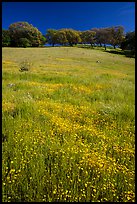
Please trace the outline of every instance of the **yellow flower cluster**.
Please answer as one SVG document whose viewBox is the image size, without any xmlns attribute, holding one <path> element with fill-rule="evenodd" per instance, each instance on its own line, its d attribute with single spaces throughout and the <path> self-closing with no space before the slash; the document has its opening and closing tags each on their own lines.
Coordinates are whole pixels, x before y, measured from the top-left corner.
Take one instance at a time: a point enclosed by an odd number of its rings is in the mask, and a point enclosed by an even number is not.
<svg viewBox="0 0 137 204">
<path fill-rule="evenodd" d="M 2 111 L 5 112 L 3 111 L 7 112 L 5 111 L 9 112 L 7 111 L 13 111 L 15 107 L 15 104 L 11 102 L 4 102 L 3 100 L 2 105 Z"/>
<path fill-rule="evenodd" d="M 53 55 L 47 53 L 44 61 L 38 60 L 29 73 L 14 71 L 17 67 L 9 61 L 5 60 L 3 62 L 4 67 L 3 78 L 3 96 L 2 108 L 3 112 L 2 135 L 3 139 L 2 148 L 2 193 L 4 202 L 105 202 L 135 202 L 135 155 L 134 120 L 132 103 L 134 99 L 130 95 L 133 85 L 128 83 L 132 81 L 133 77 L 125 64 L 127 70 L 110 68 L 112 63 L 107 62 L 105 67 L 105 60 L 97 64 L 93 58 L 91 61 L 91 50 L 84 51 L 80 49 L 78 56 L 76 49 L 71 49 L 72 53 L 67 59 L 67 54 L 58 53 L 59 49 L 55 47 Z M 114 93 L 125 94 L 125 101 L 118 101 L 117 95 L 111 101 L 111 92 L 114 88 Z M 125 85 L 127 82 L 127 92 L 124 93 L 120 90 L 121 86 L 121 78 L 125 78 Z M 7 90 L 6 84 L 11 82 L 17 84 L 17 90 Z M 16 107 L 19 113 L 16 117 L 9 117 Z M 128 71 L 130 80 L 126 80 Z M 41 52 L 46 49 L 37 48 Z M 64 52 L 69 51 L 68 48 L 64 48 Z M 85 56 L 81 55 L 82 52 L 87 53 Z M 104 60 L 104 51 L 101 55 Z M 113 84 L 119 83 L 116 88 Z M 107 76 L 109 79 L 107 84 Z M 124 105 L 128 102 L 128 106 Z M 30 49 L 27 49 L 28 54 Z M 7 66 L 10 71 L 7 71 Z"/>
</svg>

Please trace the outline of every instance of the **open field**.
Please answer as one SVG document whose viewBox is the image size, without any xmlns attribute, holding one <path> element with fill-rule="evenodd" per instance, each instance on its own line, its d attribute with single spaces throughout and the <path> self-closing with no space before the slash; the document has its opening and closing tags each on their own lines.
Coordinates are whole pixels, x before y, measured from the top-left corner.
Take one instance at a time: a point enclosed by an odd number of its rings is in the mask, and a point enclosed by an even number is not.
<svg viewBox="0 0 137 204">
<path fill-rule="evenodd" d="M 103 202 L 107 201 L 112 202 L 135 202 L 135 85 L 135 59 L 119 55 L 107 53 L 99 50 L 68 47 L 56 47 L 54 48 L 3 48 L 2 53 L 2 160 L 2 197 L 3 202 L 9 201 L 20 202 L 74 201 L 84 202 L 88 201 L 95 202 Z M 25 59 L 29 60 L 32 64 L 29 71 L 19 72 L 20 63 Z"/>
</svg>

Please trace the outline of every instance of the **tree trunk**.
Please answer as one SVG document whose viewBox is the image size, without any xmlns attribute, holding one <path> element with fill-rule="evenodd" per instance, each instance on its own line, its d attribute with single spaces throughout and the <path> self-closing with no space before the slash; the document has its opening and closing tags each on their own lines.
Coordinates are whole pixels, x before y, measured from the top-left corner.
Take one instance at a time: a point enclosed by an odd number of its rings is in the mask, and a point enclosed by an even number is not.
<svg viewBox="0 0 137 204">
<path fill-rule="evenodd" d="M 69 44 L 72 48 L 73 47 L 73 43 L 70 42 Z"/>
<path fill-rule="evenodd" d="M 114 49 L 116 48 L 115 45 L 113 45 Z"/>
<path fill-rule="evenodd" d="M 94 44 L 90 43 L 92 48 L 93 48 L 93 45 Z"/>
</svg>

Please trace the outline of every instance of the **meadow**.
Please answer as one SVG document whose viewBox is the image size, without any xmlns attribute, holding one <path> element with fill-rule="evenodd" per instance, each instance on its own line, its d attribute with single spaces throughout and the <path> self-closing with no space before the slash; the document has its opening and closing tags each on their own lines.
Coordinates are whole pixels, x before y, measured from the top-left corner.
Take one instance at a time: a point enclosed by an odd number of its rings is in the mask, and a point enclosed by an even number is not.
<svg viewBox="0 0 137 204">
<path fill-rule="evenodd" d="M 51 47 L 47 48 L 2 48 L 2 202 L 55 202 L 59 201 L 70 202 L 135 202 L 135 59 L 94 49 L 87 49 L 72 47 Z M 31 66 L 29 71 L 19 71 L 20 65 L 24 60 L 29 60 Z"/>
</svg>

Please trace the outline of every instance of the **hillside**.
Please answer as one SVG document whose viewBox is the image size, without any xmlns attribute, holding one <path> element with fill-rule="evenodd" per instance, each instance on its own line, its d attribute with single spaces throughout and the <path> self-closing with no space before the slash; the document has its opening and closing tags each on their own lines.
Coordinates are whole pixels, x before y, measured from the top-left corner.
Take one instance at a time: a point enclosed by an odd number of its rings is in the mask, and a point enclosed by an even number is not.
<svg viewBox="0 0 137 204">
<path fill-rule="evenodd" d="M 100 50 L 71 47 L 49 47 L 47 48 L 2 48 L 2 153 L 2 188 L 3 202 L 24 202 L 51 202 L 61 201 L 92 202 L 122 202 L 135 202 L 135 59 L 126 57 L 122 55 L 111 54 Z M 29 71 L 18 71 L 26 59 L 30 65 Z"/>
</svg>

